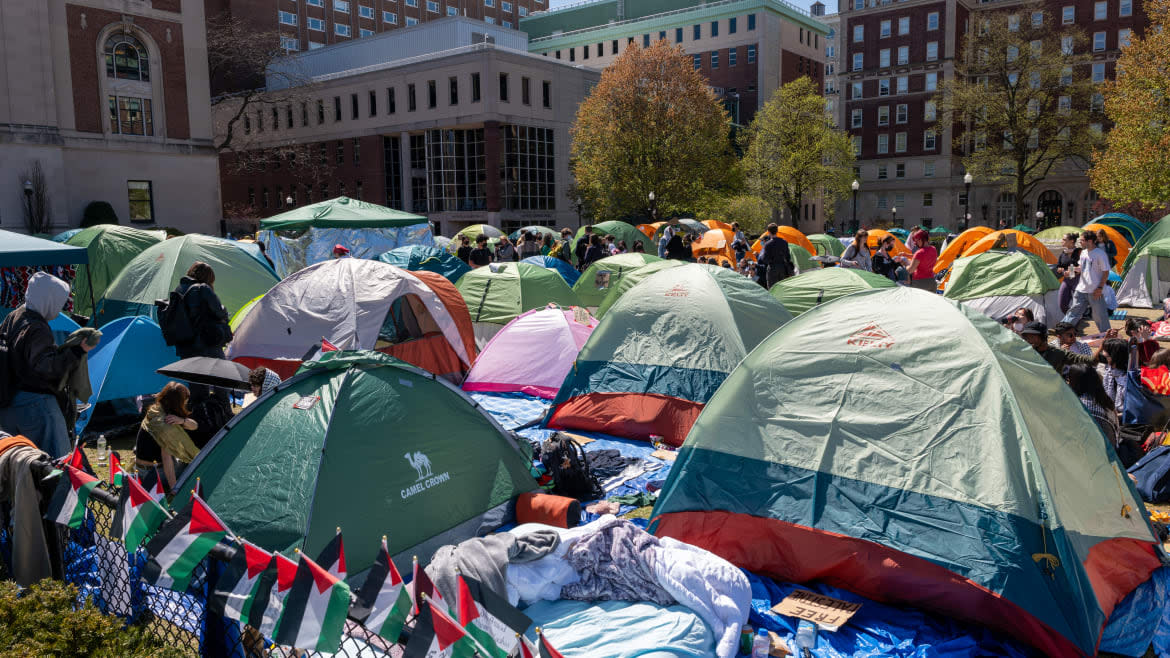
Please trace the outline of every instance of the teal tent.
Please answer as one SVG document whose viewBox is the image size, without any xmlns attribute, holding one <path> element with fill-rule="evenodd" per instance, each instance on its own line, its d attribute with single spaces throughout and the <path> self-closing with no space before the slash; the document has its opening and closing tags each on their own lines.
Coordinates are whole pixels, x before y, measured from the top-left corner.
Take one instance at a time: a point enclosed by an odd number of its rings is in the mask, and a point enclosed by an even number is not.
<svg viewBox="0 0 1170 658">
<path fill-rule="evenodd" d="M 423 270 L 438 273 L 454 283 L 471 269 L 467 264 L 440 247 L 432 246 L 411 245 L 393 249 L 378 256 L 378 260 L 411 271 Z"/>
<path fill-rule="evenodd" d="M 71 246 L 48 240 L 4 230 L 0 230 L 0 267 L 34 266 L 80 264 L 89 263 L 88 254 L 85 248 Z"/>
</svg>

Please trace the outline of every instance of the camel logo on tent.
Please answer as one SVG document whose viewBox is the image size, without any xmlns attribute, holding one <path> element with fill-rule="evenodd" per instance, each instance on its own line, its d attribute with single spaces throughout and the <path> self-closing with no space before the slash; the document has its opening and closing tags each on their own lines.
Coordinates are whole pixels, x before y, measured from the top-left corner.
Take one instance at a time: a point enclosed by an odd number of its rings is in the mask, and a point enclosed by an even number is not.
<svg viewBox="0 0 1170 658">
<path fill-rule="evenodd" d="M 406 453 L 404 457 L 412 466 L 418 474 L 418 481 L 430 476 L 433 472 L 429 458 L 424 454 L 417 451 L 413 453 Z"/>
<path fill-rule="evenodd" d="M 689 296 L 689 292 L 683 284 L 676 284 L 664 293 L 664 296 L 669 297 L 685 297 Z"/>
<path fill-rule="evenodd" d="M 410 463 L 418 475 L 416 482 L 399 492 L 403 500 L 450 480 L 449 472 L 443 472 L 437 475 L 433 474 L 430 459 L 423 453 L 417 451 L 404 454 L 404 458 Z"/>
<path fill-rule="evenodd" d="M 871 324 L 851 335 L 845 342 L 849 345 L 854 345 L 860 347 L 873 347 L 887 349 L 894 345 L 893 337 L 876 324 Z"/>
</svg>

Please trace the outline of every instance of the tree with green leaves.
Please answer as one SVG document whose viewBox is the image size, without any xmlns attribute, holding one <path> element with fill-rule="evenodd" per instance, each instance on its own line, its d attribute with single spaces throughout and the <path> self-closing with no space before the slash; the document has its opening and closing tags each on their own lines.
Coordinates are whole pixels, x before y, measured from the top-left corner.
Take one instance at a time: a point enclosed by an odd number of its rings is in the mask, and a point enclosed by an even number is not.
<svg viewBox="0 0 1170 658">
<path fill-rule="evenodd" d="M 1136 204 L 1145 209 L 1163 208 L 1170 199 L 1170 33 L 1160 28 L 1170 22 L 1170 0 L 1150 0 L 1145 6 L 1151 24 L 1159 27 L 1131 37 L 1129 45 L 1123 47 L 1117 63 L 1118 78 L 1105 86 L 1105 110 L 1113 126 L 1108 135 L 1104 149 L 1095 154 L 1095 163 L 1090 175 L 1095 190 L 1103 197 L 1119 204 Z"/>
<path fill-rule="evenodd" d="M 823 205 L 827 207 L 848 193 L 854 159 L 849 135 L 835 127 L 818 89 L 808 77 L 802 77 L 781 87 L 756 115 L 743 137 L 745 152 L 741 165 L 750 191 L 775 209 L 786 209 L 790 220 L 795 225 L 805 199 L 818 194 L 824 197 Z"/>
<path fill-rule="evenodd" d="M 733 181 L 734 157 L 732 153 L 729 116 L 708 85 L 681 50 L 661 41 L 647 49 L 632 45 L 602 72 L 600 82 L 580 105 L 572 131 L 571 161 L 578 195 L 595 220 L 655 215 L 662 217 L 692 209 L 708 195 L 724 191 Z"/>
<path fill-rule="evenodd" d="M 1059 17 L 1039 3 L 1029 2 L 1000 12 L 985 12 L 973 17 L 959 56 L 960 67 L 954 78 L 943 82 L 935 99 L 944 120 L 962 126 L 962 164 L 979 182 L 998 184 L 1015 195 L 1017 219 L 1026 216 L 1025 198 L 1055 169 L 1066 167 L 1087 168 L 1094 148 L 1100 143 L 1103 100 L 1100 87 L 1091 80 L 1085 36 L 1076 27 L 1059 25 Z"/>
</svg>

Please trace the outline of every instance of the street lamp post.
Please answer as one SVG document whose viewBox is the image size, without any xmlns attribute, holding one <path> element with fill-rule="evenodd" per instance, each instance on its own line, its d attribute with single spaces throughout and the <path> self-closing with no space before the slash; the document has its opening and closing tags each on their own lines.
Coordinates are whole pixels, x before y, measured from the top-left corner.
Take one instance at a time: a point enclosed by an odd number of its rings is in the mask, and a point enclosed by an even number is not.
<svg viewBox="0 0 1170 658">
<path fill-rule="evenodd" d="M 1036 227 L 1038 230 L 1042 227 L 1042 223 L 1045 217 L 1045 213 L 1043 211 L 1037 210 L 1035 214 L 1036 220 Z"/>
<path fill-rule="evenodd" d="M 651 224 L 657 221 L 656 216 L 657 216 L 656 209 L 656 194 L 652 191 L 648 193 L 648 198 L 650 209 Z"/>
<path fill-rule="evenodd" d="M 857 197 L 860 186 L 860 184 L 856 179 L 851 183 L 853 207 L 852 218 L 852 225 L 851 227 L 854 232 L 858 229 L 857 214 Z"/>
<path fill-rule="evenodd" d="M 583 225 L 582 218 L 582 213 L 583 203 L 582 198 L 578 197 L 574 199 L 574 205 L 576 209 L 578 217 L 578 226 L 579 228 Z"/>
<path fill-rule="evenodd" d="M 968 172 L 964 177 L 965 190 L 964 203 L 964 225 L 961 229 L 966 230 L 969 226 L 969 222 L 971 217 L 969 212 L 970 202 L 970 189 L 973 182 L 973 176 Z"/>
<path fill-rule="evenodd" d="M 26 209 L 30 228 L 34 224 L 32 199 L 34 190 L 32 182 L 29 180 L 25 180 L 23 184 L 23 191 L 25 199 Z"/>
<path fill-rule="evenodd" d="M 892 219 L 892 222 L 893 226 L 897 227 L 898 226 L 896 216 L 897 218 L 897 209 L 898 208 L 895 207 L 891 208 Z"/>
</svg>

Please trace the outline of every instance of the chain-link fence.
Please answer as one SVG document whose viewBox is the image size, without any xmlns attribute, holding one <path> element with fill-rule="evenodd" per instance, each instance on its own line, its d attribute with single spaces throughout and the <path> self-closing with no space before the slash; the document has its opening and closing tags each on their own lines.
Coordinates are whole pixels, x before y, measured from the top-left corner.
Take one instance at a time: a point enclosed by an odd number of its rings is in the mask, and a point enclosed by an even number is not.
<svg viewBox="0 0 1170 658">
<path fill-rule="evenodd" d="M 103 481 L 89 496 L 85 522 L 75 530 L 56 525 L 58 556 L 62 578 L 78 587 L 80 599 L 90 598 L 105 613 L 142 628 L 168 646 L 183 650 L 194 656 L 245 658 L 312 658 L 326 654 L 277 646 L 253 628 L 212 613 L 207 605 L 217 578 L 227 565 L 224 559 L 231 551 L 215 551 L 196 567 L 187 591 L 179 592 L 151 586 L 140 577 L 149 557 L 142 546 L 130 555 L 112 527 L 119 491 Z M 401 647 L 387 642 L 353 620 L 348 620 L 339 652 L 331 655 L 346 658 L 382 658 L 401 655 Z M 6 529 L 0 529 L 0 579 L 11 579 L 11 537 Z"/>
</svg>

